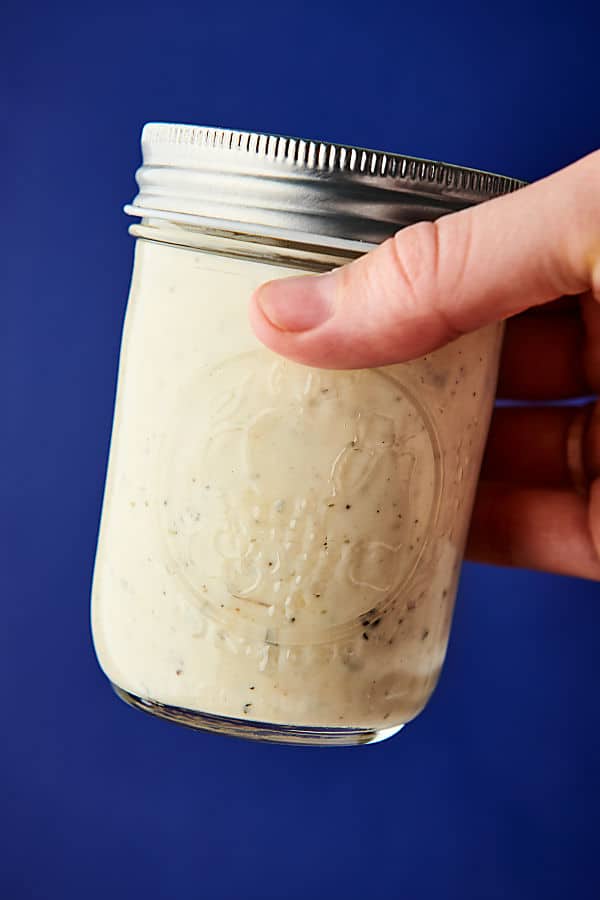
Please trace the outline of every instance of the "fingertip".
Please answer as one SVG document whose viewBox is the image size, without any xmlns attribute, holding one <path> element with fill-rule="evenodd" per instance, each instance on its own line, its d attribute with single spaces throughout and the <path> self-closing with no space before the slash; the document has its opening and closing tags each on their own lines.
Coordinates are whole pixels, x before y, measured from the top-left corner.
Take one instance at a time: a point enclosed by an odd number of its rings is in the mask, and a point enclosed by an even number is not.
<svg viewBox="0 0 600 900">
<path fill-rule="evenodd" d="M 332 344 L 339 344 L 332 314 L 332 306 L 336 288 L 333 273 L 321 275 L 303 275 L 269 281 L 259 286 L 250 297 L 248 313 L 250 324 L 257 338 L 271 350 L 291 360 L 305 365 L 323 368 L 345 368 L 344 363 L 339 360 Z"/>
<path fill-rule="evenodd" d="M 333 315 L 336 290 L 336 279 L 334 273 L 327 273 L 322 275 L 302 275 L 266 282 L 255 291 L 253 296 L 254 302 L 260 309 L 264 318 L 276 329 L 283 332 L 302 333 L 316 329 L 327 322 Z"/>
<path fill-rule="evenodd" d="M 311 359 L 307 359 L 303 349 L 302 334 L 283 330 L 275 325 L 266 314 L 263 299 L 266 293 L 271 290 L 272 284 L 275 291 L 279 291 L 279 282 L 274 281 L 263 284 L 252 293 L 249 303 L 248 314 L 250 325 L 255 335 L 262 344 L 270 350 L 296 362 L 312 365 L 316 364 Z"/>
<path fill-rule="evenodd" d="M 271 346 L 275 332 L 275 337 L 278 330 L 268 318 L 265 314 L 263 308 L 260 298 L 266 287 L 265 284 L 254 290 L 250 297 L 248 309 L 248 316 L 250 323 L 252 329 L 260 341 L 268 346 Z"/>
</svg>

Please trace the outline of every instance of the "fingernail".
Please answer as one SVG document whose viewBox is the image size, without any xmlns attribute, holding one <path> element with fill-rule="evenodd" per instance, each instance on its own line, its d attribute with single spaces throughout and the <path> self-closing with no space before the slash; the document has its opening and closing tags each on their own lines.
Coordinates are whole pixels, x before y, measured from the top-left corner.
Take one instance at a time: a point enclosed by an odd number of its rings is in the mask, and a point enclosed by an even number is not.
<svg viewBox="0 0 600 900">
<path fill-rule="evenodd" d="M 336 286 L 335 272 L 329 272 L 324 274 L 293 277 L 270 282 L 259 288 L 255 295 L 256 301 L 265 316 L 273 326 L 282 331 L 295 332 L 304 332 L 314 329 L 323 324 L 333 315 Z"/>
</svg>

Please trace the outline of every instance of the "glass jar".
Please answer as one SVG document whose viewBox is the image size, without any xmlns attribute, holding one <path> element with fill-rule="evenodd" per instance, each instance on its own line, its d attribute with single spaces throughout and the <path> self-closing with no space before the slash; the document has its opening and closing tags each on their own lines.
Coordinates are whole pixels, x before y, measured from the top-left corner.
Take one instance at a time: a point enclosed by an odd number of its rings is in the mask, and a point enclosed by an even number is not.
<svg viewBox="0 0 600 900">
<path fill-rule="evenodd" d="M 130 229 L 137 239 L 132 283 L 124 331 L 113 432 L 93 588 L 93 635 L 99 662 L 119 696 L 136 707 L 191 727 L 264 740 L 320 745 L 353 745 L 393 735 L 422 709 L 437 681 L 445 654 L 460 565 L 494 395 L 502 327 L 491 326 L 413 362 L 370 370 L 338 371 L 312 369 L 284 360 L 262 346 L 249 327 L 246 309 L 251 291 L 267 279 L 339 266 L 376 245 L 400 227 L 515 189 L 519 182 L 466 169 L 333 145 L 198 127 L 151 124 L 142 133 L 144 164 L 138 173 L 139 193 L 128 212 L 142 219 Z"/>
</svg>

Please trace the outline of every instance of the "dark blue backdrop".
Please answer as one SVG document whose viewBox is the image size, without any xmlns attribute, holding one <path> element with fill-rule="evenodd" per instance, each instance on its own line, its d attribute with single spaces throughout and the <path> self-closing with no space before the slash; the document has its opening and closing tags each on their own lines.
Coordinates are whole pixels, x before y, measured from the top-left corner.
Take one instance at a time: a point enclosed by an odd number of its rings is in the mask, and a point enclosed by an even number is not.
<svg viewBox="0 0 600 900">
<path fill-rule="evenodd" d="M 0 896 L 9 900 L 232 898 L 260 900 L 380 897 L 474 899 L 599 897 L 600 599 L 597 586 L 573 580 L 467 566 L 462 581 L 448 661 L 439 689 L 426 713 L 391 743 L 353 751 L 296 751 L 195 734 L 132 712 L 114 698 L 95 663 L 88 630 L 88 596 L 110 426 L 119 338 L 133 247 L 120 206 L 132 197 L 140 128 L 147 119 L 193 122 L 304 135 L 434 157 L 534 179 L 600 145 L 599 5 L 591 2 L 486 4 L 270 2 L 120 3 L 8 2 L 0 13 L 1 317 L 2 474 L 0 664 L 2 735 L 0 750 Z"/>
</svg>

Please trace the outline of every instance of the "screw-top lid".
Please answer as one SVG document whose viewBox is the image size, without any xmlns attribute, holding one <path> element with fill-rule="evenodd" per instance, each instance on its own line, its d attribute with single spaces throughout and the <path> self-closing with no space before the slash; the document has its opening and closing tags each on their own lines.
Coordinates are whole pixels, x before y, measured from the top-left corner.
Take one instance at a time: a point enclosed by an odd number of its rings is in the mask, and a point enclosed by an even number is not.
<svg viewBox="0 0 600 900">
<path fill-rule="evenodd" d="M 145 125 L 142 135 L 143 164 L 136 176 L 140 192 L 126 211 L 132 215 L 192 222 L 208 228 L 259 235 L 277 232 L 320 238 L 378 244 L 400 228 L 420 220 L 433 220 L 439 216 L 512 191 L 524 185 L 523 181 L 459 166 L 337 144 L 263 134 L 199 126 L 155 123 Z"/>
</svg>

